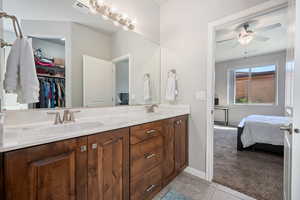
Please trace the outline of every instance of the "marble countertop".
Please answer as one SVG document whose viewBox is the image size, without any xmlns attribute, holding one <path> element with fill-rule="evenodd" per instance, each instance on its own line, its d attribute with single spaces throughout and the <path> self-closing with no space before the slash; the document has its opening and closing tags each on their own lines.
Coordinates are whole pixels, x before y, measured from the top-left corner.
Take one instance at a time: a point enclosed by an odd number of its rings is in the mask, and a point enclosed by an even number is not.
<svg viewBox="0 0 300 200">
<path fill-rule="evenodd" d="M 129 107 L 115 108 L 107 108 L 87 109 L 78 109 L 82 112 L 78 117 L 75 123 L 64 124 L 60 125 L 54 125 L 52 121 L 48 120 L 37 123 L 33 123 L 21 124 L 16 122 L 16 124 L 4 124 L 2 137 L 3 141 L 0 145 L 0 152 L 5 152 L 48 143 L 79 137 L 90 135 L 107 131 L 129 127 L 155 121 L 171 118 L 178 116 L 190 114 L 189 106 L 160 106 L 158 110 L 154 113 L 146 113 L 145 108 L 141 106 L 127 106 Z M 32 115 L 36 115 L 36 112 Z M 25 114 L 29 116 L 29 113 Z"/>
</svg>

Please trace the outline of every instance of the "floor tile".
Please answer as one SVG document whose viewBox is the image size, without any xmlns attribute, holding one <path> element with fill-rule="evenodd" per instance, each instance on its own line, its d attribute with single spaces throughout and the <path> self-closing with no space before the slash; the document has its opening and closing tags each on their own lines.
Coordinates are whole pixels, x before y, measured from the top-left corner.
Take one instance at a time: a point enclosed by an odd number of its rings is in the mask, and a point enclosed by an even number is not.
<svg viewBox="0 0 300 200">
<path fill-rule="evenodd" d="M 243 200 L 241 199 L 240 199 L 230 194 L 223 191 L 217 189 L 214 193 L 214 194 L 211 200 Z"/>
</svg>

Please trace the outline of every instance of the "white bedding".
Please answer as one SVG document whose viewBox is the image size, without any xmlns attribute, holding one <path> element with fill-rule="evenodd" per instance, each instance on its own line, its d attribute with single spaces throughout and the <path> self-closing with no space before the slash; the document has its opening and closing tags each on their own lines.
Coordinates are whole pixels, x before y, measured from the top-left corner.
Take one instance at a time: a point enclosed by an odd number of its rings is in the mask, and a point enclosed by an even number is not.
<svg viewBox="0 0 300 200">
<path fill-rule="evenodd" d="M 244 127 L 243 134 L 242 132 L 241 139 L 244 148 L 248 147 L 255 144 L 256 143 L 262 143 L 276 145 L 284 145 L 284 132 L 280 130 L 281 126 L 289 124 L 290 120 L 288 117 L 273 116 L 257 115 L 250 115 L 242 120 L 239 125 L 239 127 Z"/>
</svg>

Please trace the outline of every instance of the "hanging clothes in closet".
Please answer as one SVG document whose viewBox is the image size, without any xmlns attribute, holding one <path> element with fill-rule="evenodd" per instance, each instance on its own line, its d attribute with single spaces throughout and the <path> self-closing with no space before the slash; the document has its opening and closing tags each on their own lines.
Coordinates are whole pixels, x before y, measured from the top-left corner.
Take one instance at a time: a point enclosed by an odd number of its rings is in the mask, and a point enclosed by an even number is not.
<svg viewBox="0 0 300 200">
<path fill-rule="evenodd" d="M 37 103 L 35 107 L 38 108 L 48 108 L 65 107 L 65 80 L 63 79 L 53 78 L 49 78 L 39 77 L 40 88 L 40 92 L 39 103 Z"/>
</svg>

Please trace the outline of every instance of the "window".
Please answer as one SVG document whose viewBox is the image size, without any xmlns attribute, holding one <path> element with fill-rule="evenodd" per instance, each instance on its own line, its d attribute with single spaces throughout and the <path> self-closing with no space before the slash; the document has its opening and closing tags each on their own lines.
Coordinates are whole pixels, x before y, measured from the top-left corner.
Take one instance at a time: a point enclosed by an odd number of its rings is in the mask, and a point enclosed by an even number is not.
<svg viewBox="0 0 300 200">
<path fill-rule="evenodd" d="M 234 86 L 234 92 L 231 93 L 234 94 L 233 102 L 236 104 L 276 104 L 276 65 L 269 65 L 267 66 L 252 67 L 248 68 L 236 69 L 232 71 L 234 80 L 233 82 Z"/>
</svg>

